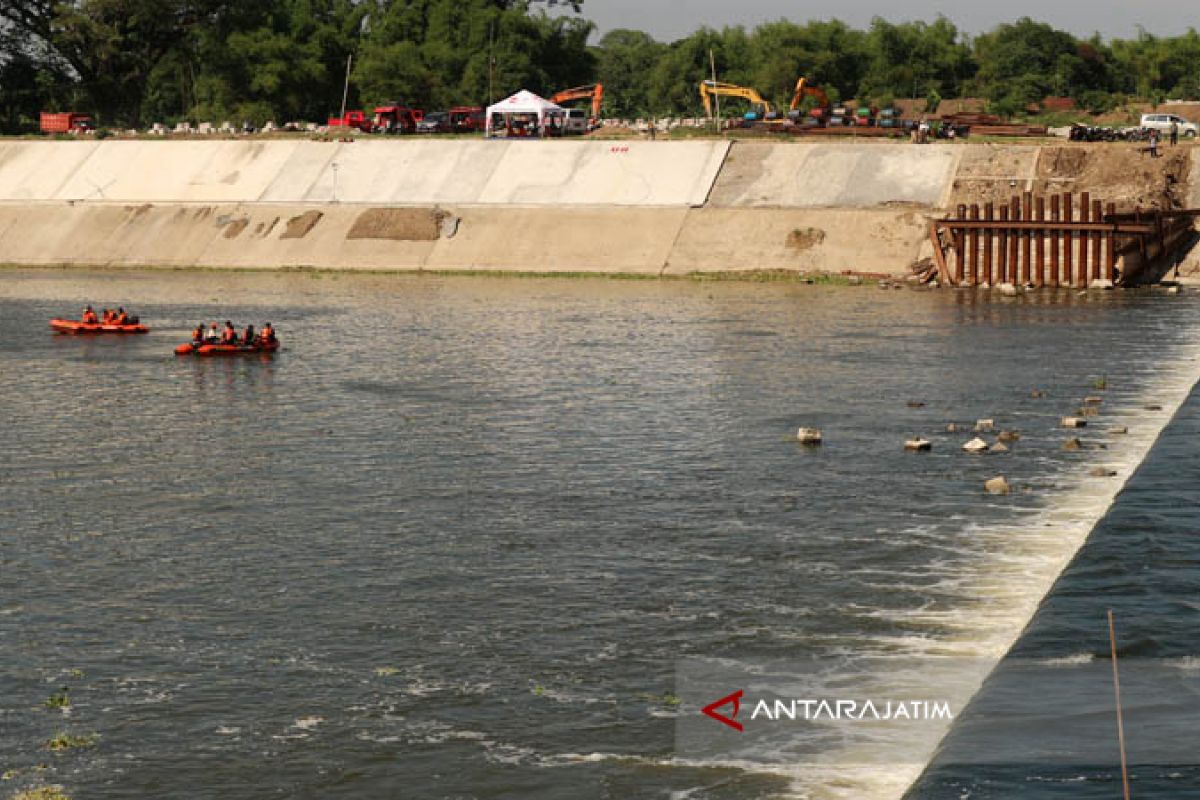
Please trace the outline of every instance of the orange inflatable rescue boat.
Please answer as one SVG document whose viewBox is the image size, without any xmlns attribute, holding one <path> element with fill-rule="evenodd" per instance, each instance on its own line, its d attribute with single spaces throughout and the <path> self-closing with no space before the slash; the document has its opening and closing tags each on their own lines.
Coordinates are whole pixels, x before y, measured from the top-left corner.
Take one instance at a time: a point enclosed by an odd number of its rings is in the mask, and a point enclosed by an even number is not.
<svg viewBox="0 0 1200 800">
<path fill-rule="evenodd" d="M 71 334 L 141 334 L 146 333 L 150 330 L 146 325 L 138 323 L 117 324 L 113 323 L 87 323 L 80 321 L 55 318 L 50 321 L 50 327 L 58 333 Z"/>
<path fill-rule="evenodd" d="M 182 344 L 175 348 L 175 355 L 225 356 L 262 353 L 270 354 L 276 351 L 280 348 L 279 340 L 264 343 L 260 342 L 251 345 L 233 344 L 206 343 L 198 345 L 191 343 Z"/>
</svg>

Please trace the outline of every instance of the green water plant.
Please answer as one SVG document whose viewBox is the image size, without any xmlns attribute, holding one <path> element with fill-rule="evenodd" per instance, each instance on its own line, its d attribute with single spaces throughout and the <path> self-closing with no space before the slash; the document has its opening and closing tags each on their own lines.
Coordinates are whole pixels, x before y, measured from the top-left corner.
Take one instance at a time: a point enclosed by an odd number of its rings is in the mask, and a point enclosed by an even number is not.
<svg viewBox="0 0 1200 800">
<path fill-rule="evenodd" d="M 11 800 L 72 800 L 63 790 L 61 786 L 53 785 L 24 790 L 12 796 Z"/>
<path fill-rule="evenodd" d="M 46 742 L 46 748 L 55 751 L 62 751 L 70 749 L 81 749 L 94 747 L 99 739 L 98 734 L 77 735 L 64 732 L 60 732 Z"/>
<path fill-rule="evenodd" d="M 1107 378 L 1105 374 L 1092 380 L 1091 387 L 1096 390 L 1107 390 Z"/>
<path fill-rule="evenodd" d="M 44 707 L 51 709 L 66 709 L 71 707 L 71 702 L 69 694 L 69 687 L 64 687 L 58 692 L 52 693 L 43 703 Z"/>
</svg>

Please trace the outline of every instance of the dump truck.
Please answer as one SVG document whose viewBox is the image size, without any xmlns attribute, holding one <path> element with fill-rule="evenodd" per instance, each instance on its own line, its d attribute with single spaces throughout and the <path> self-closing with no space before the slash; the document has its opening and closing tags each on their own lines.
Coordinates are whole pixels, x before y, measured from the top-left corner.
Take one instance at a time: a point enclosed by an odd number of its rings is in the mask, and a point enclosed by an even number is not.
<svg viewBox="0 0 1200 800">
<path fill-rule="evenodd" d="M 90 115 L 76 112 L 40 112 L 40 132 L 47 134 L 70 133 L 81 133 L 95 130 L 94 120 Z"/>
</svg>

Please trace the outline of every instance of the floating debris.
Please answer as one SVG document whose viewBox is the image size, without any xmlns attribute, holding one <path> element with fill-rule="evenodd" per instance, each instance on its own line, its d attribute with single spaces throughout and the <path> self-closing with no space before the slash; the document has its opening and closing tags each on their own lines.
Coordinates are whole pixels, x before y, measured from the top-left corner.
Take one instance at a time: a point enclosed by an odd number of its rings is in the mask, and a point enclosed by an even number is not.
<svg viewBox="0 0 1200 800">
<path fill-rule="evenodd" d="M 1064 428 L 1079 428 L 1086 427 L 1087 423 L 1086 420 L 1076 417 L 1072 417 L 1068 416 L 1061 419 L 1060 425 Z"/>
<path fill-rule="evenodd" d="M 994 419 L 981 419 L 976 422 L 974 429 L 974 433 L 990 432 L 994 430 Z"/>
<path fill-rule="evenodd" d="M 1076 437 L 1072 437 L 1064 442 L 1062 449 L 1066 451 L 1079 451 L 1083 449 L 1083 445 L 1080 439 Z"/>
<path fill-rule="evenodd" d="M 1107 431 L 1109 434 L 1118 435 L 1128 434 L 1128 428 L 1125 426 L 1113 426 L 1115 427 L 1110 427 Z"/>
<path fill-rule="evenodd" d="M 1004 476 L 997 476 L 985 482 L 984 487 L 989 494 L 1002 495 L 1008 495 L 1011 491 L 1011 487 Z"/>
<path fill-rule="evenodd" d="M 922 401 L 915 401 L 911 400 L 906 403 L 909 408 L 921 408 L 926 406 L 926 403 Z"/>
<path fill-rule="evenodd" d="M 997 437 L 1000 442 L 1008 442 L 1017 441 L 1021 438 L 1019 432 L 1013 431 L 1000 431 Z"/>
<path fill-rule="evenodd" d="M 823 438 L 822 433 L 819 429 L 802 427 L 798 429 L 797 439 L 801 444 L 809 446 L 817 446 L 823 444 Z"/>
<path fill-rule="evenodd" d="M 1117 475 L 1117 471 L 1104 467 L 1094 467 L 1089 471 L 1089 475 L 1096 477 L 1113 477 Z"/>
<path fill-rule="evenodd" d="M 918 437 L 918 438 L 907 440 L 904 445 L 906 450 L 910 451 L 921 452 L 930 451 L 932 446 L 931 442 L 926 439 Z"/>
<path fill-rule="evenodd" d="M 1099 396 L 1093 396 L 1088 396 L 1083 399 L 1083 403 L 1086 405 L 1101 405 L 1103 402 L 1103 398 Z"/>
</svg>

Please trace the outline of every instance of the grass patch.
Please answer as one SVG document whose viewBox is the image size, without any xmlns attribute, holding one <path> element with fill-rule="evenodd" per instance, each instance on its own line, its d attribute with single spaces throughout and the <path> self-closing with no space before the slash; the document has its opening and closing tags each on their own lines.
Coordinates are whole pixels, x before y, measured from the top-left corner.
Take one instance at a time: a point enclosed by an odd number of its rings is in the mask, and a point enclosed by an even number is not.
<svg viewBox="0 0 1200 800">
<path fill-rule="evenodd" d="M 94 747 L 99 739 L 99 734 L 78 735 L 60 732 L 46 742 L 47 749 L 58 752 L 70 749 L 82 749 Z"/>
<path fill-rule="evenodd" d="M 677 273 L 566 270 L 552 271 L 467 269 L 370 269 L 317 267 L 300 265 L 277 267 L 229 267 L 162 265 L 28 265 L 0 263 L 0 269 L 33 271 L 56 270 L 76 270 L 94 272 L 174 272 L 233 274 L 238 273 L 254 273 L 303 274 L 314 279 L 339 275 L 469 277 L 527 279 L 578 279 L 632 281 L 668 281 L 782 283 L 834 285 L 855 285 L 863 281 L 862 277 L 820 272 L 809 273 L 784 269 L 759 269 Z M 217 297 L 210 302 L 220 302 Z"/>
<path fill-rule="evenodd" d="M 703 272 L 688 272 L 684 277 L 696 282 L 739 282 L 808 284 L 846 286 L 858 284 L 862 281 L 851 280 L 851 276 L 821 272 L 808 273 L 781 269 L 761 269 L 759 270 Z"/>
</svg>

